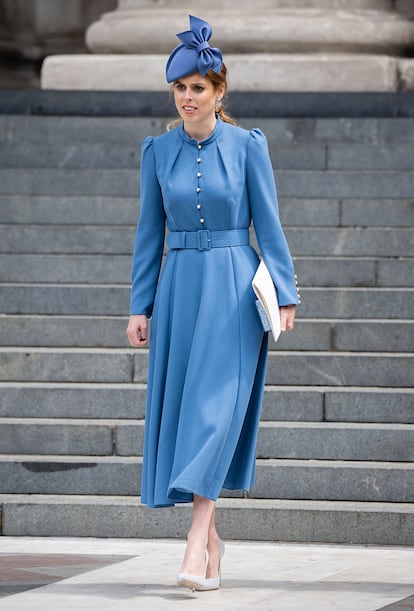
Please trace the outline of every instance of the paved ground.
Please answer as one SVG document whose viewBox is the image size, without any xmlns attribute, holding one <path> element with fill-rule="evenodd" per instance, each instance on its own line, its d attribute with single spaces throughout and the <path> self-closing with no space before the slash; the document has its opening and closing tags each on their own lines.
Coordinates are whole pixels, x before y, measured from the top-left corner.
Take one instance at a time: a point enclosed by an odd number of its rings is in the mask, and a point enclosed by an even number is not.
<svg viewBox="0 0 414 611">
<path fill-rule="evenodd" d="M 232 542 L 227 543 L 223 564 L 223 585 L 220 591 L 193 594 L 174 585 L 176 575 L 184 549 L 184 542 L 168 540 L 146 540 L 1 537 L 0 542 L 0 610 L 29 611 L 83 611 L 175 610 L 192 609 L 200 610 L 213 609 L 227 611 L 250 609 L 265 611 L 326 611 L 372 611 L 382 609 L 406 611 L 414 608 L 414 548 L 284 544 Z"/>
</svg>

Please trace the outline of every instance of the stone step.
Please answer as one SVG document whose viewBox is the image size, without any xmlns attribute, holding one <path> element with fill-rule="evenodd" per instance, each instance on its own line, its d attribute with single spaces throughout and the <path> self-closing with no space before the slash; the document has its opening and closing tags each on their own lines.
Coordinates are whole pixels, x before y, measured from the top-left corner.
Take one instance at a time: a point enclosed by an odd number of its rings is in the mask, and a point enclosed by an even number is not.
<svg viewBox="0 0 414 611">
<path fill-rule="evenodd" d="M 129 145 L 113 144 L 109 147 L 107 143 L 97 142 L 58 142 L 52 140 L 41 142 L 29 142 L 23 147 L 17 143 L 0 143 L 0 168 L 28 168 L 91 169 L 95 168 L 106 169 L 137 169 L 140 164 L 140 145 L 138 141 Z"/>
<path fill-rule="evenodd" d="M 280 459 L 264 460 L 258 459 L 256 466 L 256 483 L 249 493 L 249 498 L 323 500 L 334 500 L 388 502 L 414 502 L 414 491 L 411 484 L 414 468 L 414 464 L 385 462 L 374 463 L 363 461 L 286 460 Z M 141 483 L 141 459 L 136 457 L 47 456 L 25 455 L 0 455 L 0 494 L 45 494 L 118 495 L 135 496 L 139 494 Z M 241 492 L 222 491 L 222 497 L 242 496 Z"/>
<path fill-rule="evenodd" d="M 257 458 L 271 459 L 275 458 L 341 460 L 395 461 L 410 462 L 414 456 L 414 425 L 407 424 L 325 423 L 316 423 L 310 422 L 302 423 L 263 421 L 260 425 L 257 444 Z M 127 422 L 122 426 L 117 427 L 116 436 L 116 454 L 125 456 L 142 455 L 143 435 L 143 422 Z"/>
<path fill-rule="evenodd" d="M 412 230 L 408 228 L 366 228 L 358 227 L 336 228 L 312 228 L 311 232 L 307 227 L 286 228 L 286 234 L 293 256 L 329 256 L 368 257 L 372 256 L 385 257 L 409 257 L 414 255 L 414 247 L 412 237 Z"/>
<path fill-rule="evenodd" d="M 327 421 L 368 422 L 387 422 L 414 423 L 414 389 L 410 388 L 405 391 L 398 392 L 397 389 L 379 389 L 345 388 L 341 390 L 331 389 L 325 394 L 325 417 Z"/>
<path fill-rule="evenodd" d="M 414 545 L 414 507 L 407 503 L 373 503 L 349 501 L 322 501 L 247 499 L 218 499 L 217 515 L 222 539 L 391 545 Z M 138 497 L 115 496 L 111 497 L 75 495 L 71 496 L 51 495 L 0 495 L 2 511 L 2 536 L 65 536 L 163 538 L 185 538 L 191 518 L 192 506 L 186 505 L 169 508 L 169 520 L 165 519 L 165 509 L 155 510 L 140 505 Z"/>
<path fill-rule="evenodd" d="M 295 332 L 281 335 L 276 344 L 271 337 L 269 347 L 273 350 L 322 350 L 376 352 L 414 352 L 414 321 L 368 320 L 308 320 L 298 318 L 295 323 Z M 0 346 L 46 347 L 129 348 L 126 332 L 128 317 L 40 316 L 7 315 L 0 318 Z"/>
<path fill-rule="evenodd" d="M 32 419 L 2 418 L 0 422 L 0 454 L 16 454 L 67 455 L 112 456 L 112 454 L 127 455 L 121 450 L 125 445 L 114 442 L 125 422 L 116 419 L 95 421 L 91 419 L 76 420 L 72 419 Z M 142 439 L 138 437 L 136 441 L 136 449 L 133 455 L 138 455 L 142 445 Z"/>
<path fill-rule="evenodd" d="M 412 120 L 407 118 L 288 118 L 241 118 L 239 124 L 246 129 L 258 127 L 264 131 L 268 140 L 271 153 L 273 154 L 273 145 L 283 143 L 343 143 L 347 145 L 352 143 L 376 145 L 398 143 L 414 143 L 414 128 Z M 277 156 L 277 147 L 274 151 Z"/>
<path fill-rule="evenodd" d="M 50 195 L 77 196 L 94 195 L 99 196 L 134 197 L 139 193 L 139 178 L 137 170 L 127 169 L 110 170 L 100 169 L 36 169 L 0 169 L 0 195 Z"/>
<path fill-rule="evenodd" d="M 368 352 L 362 353 L 318 352 L 274 352 L 269 355 L 267 374 L 267 384 L 296 385 L 300 386 L 317 385 L 399 387 L 410 387 L 412 383 L 413 359 L 414 355 L 398 353 L 393 354 Z"/>
<path fill-rule="evenodd" d="M 133 226 L 107 226 L 85 226 L 31 225 L 7 225 L 0 225 L 0 248 L 2 253 L 44 253 L 49 254 L 54 253 L 127 254 L 131 256 L 134 240 L 135 230 Z"/>
<path fill-rule="evenodd" d="M 257 446 L 257 458 L 270 459 L 277 458 L 310 460 L 385 461 L 409 462 L 414 460 L 414 425 L 410 424 L 281 422 L 264 421 L 260 424 Z M 0 423 L 0 454 L 68 455 L 103 456 L 142 456 L 144 425 L 144 420 L 100 419 L 78 419 L 1 418 Z"/>
<path fill-rule="evenodd" d="M 85 226 L 31 225 L 18 225 L 2 224 L 0 228 L 0 252 L 4 254 L 53 254 L 126 254 L 131 255 L 135 236 L 135 227 L 122 225 L 118 226 L 103 225 Z M 293 256 L 360 257 L 414 257 L 414 244 L 411 228 L 370 228 L 352 227 L 340 228 L 314 227 L 311 232 L 308 227 L 291 227 L 286 229 L 286 234 Z M 257 242 L 252 229 L 251 234 L 251 244 L 257 248 Z"/>
<path fill-rule="evenodd" d="M 113 255 L 31 254 L 0 254 L 0 282 L 37 283 L 62 283 L 125 284 L 130 283 L 131 271 L 131 255 Z"/>
<path fill-rule="evenodd" d="M 353 287 L 388 287 L 392 286 L 409 287 L 414 286 L 414 260 L 410 258 L 366 258 L 331 256 L 326 257 L 294 256 L 295 271 L 300 279 L 301 286 L 338 287 L 348 286 Z"/>
<path fill-rule="evenodd" d="M 142 383 L 77 383 L 73 382 L 63 383 L 44 382 L 40 383 L 2 382 L 0 386 L 2 400 L 0 404 L 0 418 L 22 418 L 95 419 L 143 419 L 145 415 L 145 403 L 146 385 Z M 322 399 L 313 393 L 308 396 L 303 396 L 303 400 L 298 400 L 298 407 L 296 413 L 298 420 L 308 412 L 311 419 L 313 414 L 322 413 Z M 313 400 L 313 405 L 306 409 L 310 396 Z"/>
<path fill-rule="evenodd" d="M 279 458 L 337 460 L 352 461 L 356 460 L 371 461 L 394 461 L 409 462 L 413 460 L 414 454 L 414 425 L 406 424 L 399 424 L 329 423 L 262 422 L 259 429 L 257 452 L 257 458 Z M 127 428 L 122 431 L 127 437 Z M 125 426 L 132 428 L 133 424 Z"/>
<path fill-rule="evenodd" d="M 55 142 L 65 143 L 98 142 L 114 144 L 139 145 L 141 140 L 149 135 L 158 135 L 164 133 L 168 119 L 161 117 L 94 117 L 76 116 L 0 115 L 0 141 L 12 144 L 18 144 L 22 141 L 34 143 Z M 414 130 L 413 121 L 409 118 L 359 118 L 353 117 L 337 118 L 248 118 L 239 117 L 237 123 L 246 129 L 259 128 L 264 131 L 271 147 L 275 144 L 310 143 L 361 143 L 375 145 L 389 143 L 414 143 Z"/>
<path fill-rule="evenodd" d="M 299 312 L 301 317 L 310 318 L 317 318 L 321 317 L 328 318 L 333 314 L 337 318 L 353 318 L 357 315 L 359 319 L 371 318 L 382 319 L 412 318 L 413 306 L 411 302 L 414 297 L 414 290 L 401 288 L 391 289 L 384 288 L 380 289 L 371 288 L 320 288 L 310 289 L 301 289 L 302 303 Z M 393 314 L 390 307 L 391 301 L 399 311 Z"/>
<path fill-rule="evenodd" d="M 25 455 L 8 455 L 0 455 L 0 487 L 1 493 L 26 494 L 64 494 L 131 495 L 135 496 L 139 494 L 140 488 L 142 459 L 135 457 L 97 456 Z"/>
<path fill-rule="evenodd" d="M 133 197 L 82 196 L 24 195 L 0 195 L 0 219 L 1 223 L 24 224 L 38 224 L 47 225 L 51 224 L 66 225 L 128 225 L 132 226 L 136 223 L 139 212 L 139 202 L 136 192 Z"/>
<path fill-rule="evenodd" d="M 409 286 L 414 287 L 414 268 L 413 259 L 395 258 L 381 261 L 378 261 L 377 270 L 377 285 L 390 287 Z"/>
<path fill-rule="evenodd" d="M 130 286 L 115 285 L 35 284 L 22 284 L 2 283 L 0 294 L 0 311 L 4 314 L 23 314 L 82 315 L 125 316 L 129 310 Z M 322 318 L 351 319 L 357 315 L 359 319 L 385 319 L 396 320 L 411 319 L 414 308 L 414 290 L 409 288 L 301 288 L 302 303 L 298 311 L 298 318 Z"/>
<path fill-rule="evenodd" d="M 148 350 L 121 349 L 69 348 L 0 348 L 0 382 L 67 382 L 146 383 Z M 371 353 L 331 352 L 271 351 L 269 355 L 267 371 L 267 384 L 303 386 L 315 385 L 346 386 L 411 387 L 412 380 L 413 355 L 401 353 Z"/>
<path fill-rule="evenodd" d="M 132 349 L 91 349 L 67 348 L 63 349 L 33 348 L 3 348 L 0 352 L 0 373 L 1 381 L 18 381 L 25 382 L 29 381 L 44 382 L 86 382 L 115 383 L 146 382 L 147 364 L 147 349 L 135 355 Z M 137 365 L 138 370 L 134 371 Z"/>
<path fill-rule="evenodd" d="M 401 226 L 411 227 L 414 222 L 414 212 L 413 199 L 359 199 L 355 198 L 341 201 L 339 210 L 341 218 L 340 225 L 345 226 L 382 226 L 386 227 Z M 306 200 L 301 202 L 303 207 L 307 204 Z M 293 219 L 291 217 L 291 224 L 294 224 Z M 293 200 L 283 200 L 286 202 Z"/>
<path fill-rule="evenodd" d="M 376 423 L 401 423 L 414 424 L 414 389 L 348 387 L 347 388 L 310 386 L 306 387 L 266 385 L 265 390 L 261 417 L 263 421 L 355 422 Z M 48 382 L 40 383 L 2 382 L 0 386 L 2 401 L 0 405 L 0 417 L 16 418 L 111 419 L 115 418 L 130 419 L 143 419 L 145 415 L 145 399 L 146 385 L 142 383 L 54 383 Z"/>
<path fill-rule="evenodd" d="M 0 115 L 0 141 L 10 145 L 17 144 L 23 140 L 32 144 L 57 143 L 104 143 L 107 147 L 121 144 L 140 147 L 140 142 L 148 135 L 159 135 L 165 132 L 169 119 L 165 117 L 107 117 L 86 116 L 18 115 Z M 389 127 L 385 125 L 380 127 L 384 135 L 388 133 Z M 168 93 L 166 93 L 166 103 L 168 100 Z"/>
<path fill-rule="evenodd" d="M 74 196 L 53 196 L 9 195 L 0 197 L 0 223 L 27 224 L 126 225 L 134 226 L 138 217 L 139 201 L 137 197 Z M 414 208 L 412 199 L 348 199 L 344 200 L 328 198 L 291 198 L 283 197 L 280 202 L 280 216 L 284 226 L 361 226 L 370 227 L 381 226 L 385 227 L 402 226 L 410 227 L 414 222 Z"/>
<path fill-rule="evenodd" d="M 325 150 L 326 160 L 325 164 L 318 169 L 341 170 L 410 170 L 414 168 L 414 148 L 412 144 L 404 144 L 400 143 L 396 144 L 379 145 L 351 144 L 346 146 L 334 143 L 326 145 Z M 287 149 L 285 153 L 284 166 L 279 165 L 275 156 L 275 168 L 281 167 L 288 169 L 301 169 L 301 165 L 294 166 L 295 149 L 291 150 Z M 303 160 L 303 168 L 317 169 L 316 156 L 315 152 L 311 149 L 313 165 L 306 166 Z M 292 161 L 287 157 L 288 151 L 291 152 Z"/>
<path fill-rule="evenodd" d="M 131 266 L 131 255 L 53 254 L 0 254 L 0 282 L 15 283 L 57 283 L 126 284 L 130 282 Z M 410 258 L 399 259 L 379 258 L 323 257 L 294 257 L 296 271 L 301 281 L 301 286 L 338 287 L 357 287 L 392 286 L 411 287 L 414 283 L 414 260 Z"/>
<path fill-rule="evenodd" d="M 320 170 L 414 170 L 414 143 L 404 143 L 381 145 L 352 144 L 322 143 L 303 143 L 293 144 L 271 143 L 273 162 L 276 169 Z M 109 146 L 105 143 L 99 142 L 88 143 L 76 141 L 62 143 L 53 140 L 42 142 L 27 142 L 23 148 L 20 143 L 5 143 L 0 141 L 0 168 L 57 168 L 80 169 L 92 168 L 113 169 L 139 168 L 140 162 L 140 143 L 137 141 L 128 145 L 119 143 Z"/>
<path fill-rule="evenodd" d="M 0 169 L 0 195 L 49 195 L 80 196 L 93 195 L 98 196 L 135 197 L 139 190 L 138 170 L 126 169 L 43 169 L 30 169 Z M 413 192 L 414 178 L 414 171 L 341 171 L 331 170 L 327 171 L 309 170 L 281 170 L 276 173 L 279 197 L 352 198 L 410 198 Z"/>
<path fill-rule="evenodd" d="M 352 321 L 341 321 L 334 324 L 332 330 L 333 336 L 331 344 L 335 350 L 345 351 L 378 352 L 414 352 L 414 321 L 409 322 L 406 326 L 403 322 L 394 324 L 392 321 L 359 321 L 355 319 Z"/>
</svg>

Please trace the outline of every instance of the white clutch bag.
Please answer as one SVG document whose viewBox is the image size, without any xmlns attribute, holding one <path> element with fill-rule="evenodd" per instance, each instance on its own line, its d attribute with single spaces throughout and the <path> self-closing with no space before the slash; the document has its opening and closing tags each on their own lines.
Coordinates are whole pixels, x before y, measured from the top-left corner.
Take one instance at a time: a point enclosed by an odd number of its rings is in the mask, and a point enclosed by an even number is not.
<svg viewBox="0 0 414 611">
<path fill-rule="evenodd" d="M 273 281 L 264 261 L 261 261 L 255 274 L 252 281 L 252 287 L 257 297 L 256 304 L 263 327 L 265 331 L 271 331 L 275 342 L 278 340 L 281 331 L 280 324 L 280 317 L 279 306 L 275 287 Z"/>
</svg>

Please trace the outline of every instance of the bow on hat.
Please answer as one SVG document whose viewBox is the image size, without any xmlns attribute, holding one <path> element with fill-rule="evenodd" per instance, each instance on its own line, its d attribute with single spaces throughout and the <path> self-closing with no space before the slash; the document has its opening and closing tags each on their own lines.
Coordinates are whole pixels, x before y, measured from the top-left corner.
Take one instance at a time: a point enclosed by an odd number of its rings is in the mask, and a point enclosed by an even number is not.
<svg viewBox="0 0 414 611">
<path fill-rule="evenodd" d="M 207 22 L 201 19 L 190 15 L 190 30 L 177 34 L 177 36 L 181 42 L 172 52 L 168 60 L 166 68 L 166 80 L 170 83 L 178 79 L 198 72 L 204 77 L 210 69 L 219 74 L 222 68 L 223 62 L 222 54 L 219 48 L 211 48 L 208 42 L 212 34 L 212 28 Z"/>
</svg>

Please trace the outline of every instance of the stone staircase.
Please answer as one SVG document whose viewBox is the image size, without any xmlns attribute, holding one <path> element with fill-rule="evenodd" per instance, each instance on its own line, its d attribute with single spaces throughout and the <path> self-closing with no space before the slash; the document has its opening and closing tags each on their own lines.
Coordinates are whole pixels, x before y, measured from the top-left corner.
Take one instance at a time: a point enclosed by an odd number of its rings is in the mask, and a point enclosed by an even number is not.
<svg viewBox="0 0 414 611">
<path fill-rule="evenodd" d="M 271 344 L 262 421 L 258 442 L 257 483 L 246 499 L 240 493 L 222 497 L 217 507 L 224 538 L 388 544 L 414 544 L 414 401 L 413 384 L 414 241 L 410 226 L 414 218 L 414 122 L 409 119 L 378 119 L 240 119 L 244 127 L 260 126 L 267 134 L 277 178 L 282 218 L 298 272 L 302 299 L 296 331 Z M 164 131 L 164 119 L 148 118 L 21 116 L 4 115 L 0 117 L 0 497 L 3 535 L 151 537 L 183 537 L 189 524 L 191 506 L 181 506 L 168 510 L 149 510 L 139 504 L 147 350 L 131 350 L 126 341 L 130 262 L 138 205 L 140 139 Z"/>
</svg>

